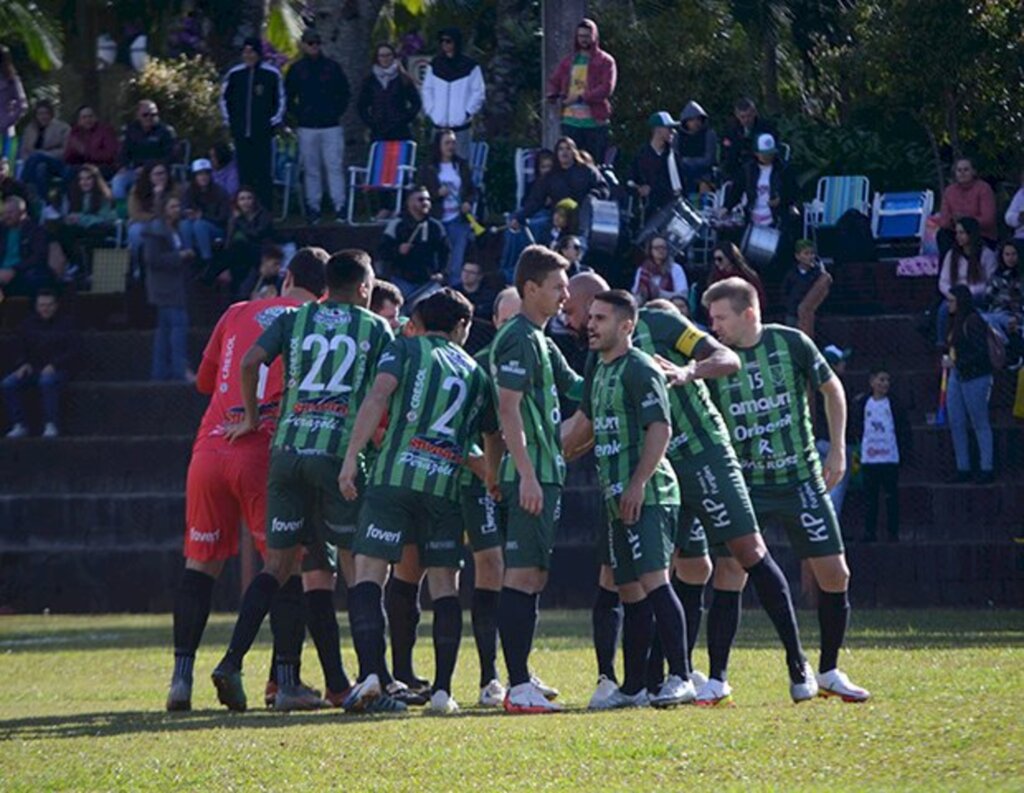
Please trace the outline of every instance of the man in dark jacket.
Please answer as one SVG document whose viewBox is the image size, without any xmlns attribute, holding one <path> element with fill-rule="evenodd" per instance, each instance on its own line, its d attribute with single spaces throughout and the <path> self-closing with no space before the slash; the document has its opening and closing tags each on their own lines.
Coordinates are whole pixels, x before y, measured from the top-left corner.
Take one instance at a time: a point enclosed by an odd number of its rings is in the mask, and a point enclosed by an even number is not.
<svg viewBox="0 0 1024 793">
<path fill-rule="evenodd" d="M 242 50 L 242 62 L 229 70 L 222 83 L 220 106 L 223 118 L 230 129 L 234 140 L 241 183 L 252 187 L 263 206 L 269 210 L 273 204 L 272 159 L 272 140 L 275 129 L 282 124 L 286 106 L 283 80 L 279 71 L 273 66 L 262 61 L 262 44 L 258 38 L 250 37 L 245 40 Z"/>
<path fill-rule="evenodd" d="M 29 295 L 39 289 L 52 285 L 55 279 L 47 264 L 47 240 L 45 231 L 28 216 L 26 201 L 19 196 L 13 194 L 4 202 L 2 221 L 0 225 L 0 296 Z"/>
<path fill-rule="evenodd" d="M 734 107 L 734 118 L 726 130 L 721 141 L 723 166 L 726 179 L 736 180 L 741 178 L 745 166 L 754 161 L 756 143 L 760 135 L 767 134 L 777 137 L 776 129 L 771 124 L 760 117 L 755 103 L 750 98 L 744 98 L 737 101 Z"/>
<path fill-rule="evenodd" d="M 137 104 L 135 119 L 128 123 L 124 130 L 119 157 L 119 171 L 113 176 L 111 187 L 115 199 L 122 200 L 126 198 L 135 180 L 144 166 L 157 162 L 170 163 L 176 143 L 175 133 L 169 126 L 161 122 L 157 105 L 152 100 L 144 99 Z"/>
<path fill-rule="evenodd" d="M 712 170 L 716 163 L 718 155 L 718 138 L 716 132 L 709 126 L 708 115 L 697 101 L 689 101 L 680 113 L 680 129 L 675 140 L 675 149 L 687 193 L 694 193 L 700 190 L 700 182 L 713 182 Z"/>
<path fill-rule="evenodd" d="M 441 52 L 432 60 L 425 73 L 421 90 L 423 109 L 436 129 L 452 129 L 456 135 L 456 150 L 461 159 L 471 160 L 472 120 L 482 107 L 485 99 L 485 84 L 481 68 L 477 62 L 462 52 L 462 34 L 458 28 L 450 27 L 441 30 L 438 36 Z"/>
<path fill-rule="evenodd" d="M 343 219 L 345 206 L 344 151 L 345 141 L 341 118 L 348 106 L 350 98 L 350 86 L 342 68 L 337 62 L 321 54 L 322 41 L 319 33 L 314 28 L 307 28 L 302 35 L 303 57 L 294 63 L 287 72 L 285 83 L 288 111 L 296 126 L 304 176 L 304 187 L 307 217 L 312 224 L 320 218 L 323 189 L 322 173 L 326 171 L 330 194 L 338 222 Z"/>
<path fill-rule="evenodd" d="M 683 182 L 677 159 L 673 149 L 673 138 L 679 125 L 667 111 L 652 113 L 648 120 L 651 136 L 649 142 L 640 149 L 633 161 L 629 175 L 630 184 L 645 201 L 644 222 L 683 193 Z"/>
<path fill-rule="evenodd" d="M 429 191 L 422 185 L 408 193 L 404 215 L 390 221 L 383 234 L 378 251 L 378 259 L 387 265 L 388 279 L 398 286 L 406 298 L 432 280 L 443 284 L 447 270 L 450 247 L 443 225 L 436 219 L 430 216 L 431 203 Z"/>
</svg>

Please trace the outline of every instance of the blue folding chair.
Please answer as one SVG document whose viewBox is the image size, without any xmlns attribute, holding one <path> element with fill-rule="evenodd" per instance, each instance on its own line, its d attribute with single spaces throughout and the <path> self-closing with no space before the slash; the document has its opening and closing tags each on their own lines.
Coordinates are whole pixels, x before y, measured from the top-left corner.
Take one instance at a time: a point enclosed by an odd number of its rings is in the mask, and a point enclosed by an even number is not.
<svg viewBox="0 0 1024 793">
<path fill-rule="evenodd" d="M 883 243 L 901 240 L 916 239 L 920 240 L 923 236 L 928 216 L 932 215 L 934 204 L 934 193 L 930 190 L 913 192 L 879 193 L 875 195 L 872 210 L 872 234 L 876 241 Z"/>
</svg>

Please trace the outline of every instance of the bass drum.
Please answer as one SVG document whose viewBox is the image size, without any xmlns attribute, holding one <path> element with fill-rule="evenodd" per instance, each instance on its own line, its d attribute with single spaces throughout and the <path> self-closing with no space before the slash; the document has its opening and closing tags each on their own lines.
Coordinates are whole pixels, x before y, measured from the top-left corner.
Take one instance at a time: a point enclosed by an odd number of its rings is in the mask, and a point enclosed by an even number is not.
<svg viewBox="0 0 1024 793">
<path fill-rule="evenodd" d="M 580 207 L 579 224 L 581 233 L 587 237 L 587 250 L 605 254 L 610 256 L 616 253 L 619 243 L 622 219 L 619 205 L 616 201 L 599 199 L 589 195 Z"/>
<path fill-rule="evenodd" d="M 756 269 L 763 270 L 772 262 L 778 249 L 782 233 L 777 229 L 767 226 L 758 226 L 751 224 L 746 229 L 742 240 L 741 249 L 744 256 L 748 263 Z"/>
<path fill-rule="evenodd" d="M 688 249 L 702 232 L 707 223 L 703 216 L 688 202 L 682 198 L 678 198 L 660 209 L 647 223 L 644 228 L 634 241 L 635 246 L 642 247 L 653 237 L 664 237 L 674 255 L 681 255 Z"/>
</svg>

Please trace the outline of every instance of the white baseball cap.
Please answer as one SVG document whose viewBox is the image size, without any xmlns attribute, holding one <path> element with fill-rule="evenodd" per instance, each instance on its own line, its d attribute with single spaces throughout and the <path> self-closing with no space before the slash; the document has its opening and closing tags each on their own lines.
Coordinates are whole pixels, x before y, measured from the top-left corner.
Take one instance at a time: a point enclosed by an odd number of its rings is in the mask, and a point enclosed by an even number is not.
<svg viewBox="0 0 1024 793">
<path fill-rule="evenodd" d="M 758 136 L 756 150 L 758 154 L 770 154 L 776 152 L 776 142 L 774 136 L 768 133 L 764 133 Z"/>
<path fill-rule="evenodd" d="M 197 173 L 205 170 L 210 171 L 214 170 L 210 160 L 205 158 L 200 158 L 192 161 L 191 166 L 191 173 Z"/>
</svg>

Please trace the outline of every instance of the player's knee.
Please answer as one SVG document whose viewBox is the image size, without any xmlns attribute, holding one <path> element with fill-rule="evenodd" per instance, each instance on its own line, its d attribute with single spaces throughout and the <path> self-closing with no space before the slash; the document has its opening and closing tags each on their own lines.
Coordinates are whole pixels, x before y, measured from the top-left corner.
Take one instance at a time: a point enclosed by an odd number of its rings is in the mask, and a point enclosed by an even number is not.
<svg viewBox="0 0 1024 793">
<path fill-rule="evenodd" d="M 623 603 L 631 604 L 640 602 L 647 596 L 644 588 L 640 582 L 637 581 L 617 586 L 619 595 Z"/>
<path fill-rule="evenodd" d="M 763 539 L 759 533 L 753 533 L 728 541 L 727 546 L 734 562 L 743 569 L 748 569 L 761 561 L 767 554 L 767 548 L 764 543 Z"/>
<path fill-rule="evenodd" d="M 501 588 L 504 569 L 500 547 L 479 552 L 474 553 L 475 587 L 484 589 L 497 590 Z"/>
<path fill-rule="evenodd" d="M 669 575 L 667 569 L 662 569 L 641 574 L 639 577 L 639 582 L 645 593 L 649 593 L 669 583 Z"/>
<path fill-rule="evenodd" d="M 334 591 L 336 582 L 336 574 L 331 571 L 325 570 L 310 570 L 302 573 L 303 588 L 305 592 L 308 592 L 321 590 Z"/>
<path fill-rule="evenodd" d="M 698 557 L 677 557 L 674 561 L 674 568 L 676 576 L 686 584 L 697 585 L 705 585 L 710 578 L 713 570 L 710 558 L 705 555 Z"/>
<path fill-rule="evenodd" d="M 713 588 L 724 591 L 742 591 L 746 584 L 747 574 L 737 559 L 729 557 L 719 557 L 715 563 Z"/>
<path fill-rule="evenodd" d="M 186 569 L 194 570 L 204 574 L 212 578 L 217 579 L 222 571 L 225 563 L 225 560 L 217 560 L 203 561 L 192 559 L 186 559 Z"/>
<path fill-rule="evenodd" d="M 424 571 L 420 564 L 418 549 L 414 543 L 404 545 L 401 560 L 394 567 L 393 574 L 397 578 L 408 583 L 417 583 L 423 579 Z"/>
<path fill-rule="evenodd" d="M 458 592 L 458 585 L 457 570 L 450 568 L 430 568 L 427 572 L 428 585 L 432 599 L 436 600 L 440 598 L 447 597 L 457 596 Z"/>
<path fill-rule="evenodd" d="M 264 572 L 274 576 L 281 585 L 296 572 L 296 567 L 297 555 L 293 549 L 283 550 L 273 549 L 269 549 L 264 564 Z"/>
<path fill-rule="evenodd" d="M 843 554 L 813 560 L 812 566 L 819 588 L 828 592 L 841 592 L 847 590 L 850 578 L 850 572 Z"/>
</svg>

